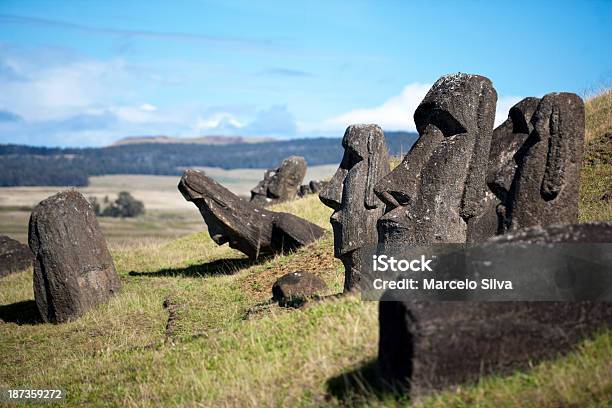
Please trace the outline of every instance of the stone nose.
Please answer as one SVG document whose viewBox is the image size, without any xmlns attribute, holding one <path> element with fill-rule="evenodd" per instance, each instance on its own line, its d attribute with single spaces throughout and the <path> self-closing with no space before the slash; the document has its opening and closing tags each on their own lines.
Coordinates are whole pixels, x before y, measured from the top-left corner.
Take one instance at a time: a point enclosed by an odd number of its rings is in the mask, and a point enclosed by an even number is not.
<svg viewBox="0 0 612 408">
<path fill-rule="evenodd" d="M 319 199 L 327 206 L 337 211 L 340 207 L 342 202 L 342 193 L 344 181 L 347 173 L 346 169 L 339 168 L 325 188 L 319 193 Z"/>
<path fill-rule="evenodd" d="M 377 183 L 374 190 L 376 195 L 387 205 L 387 211 L 399 207 L 404 206 L 409 204 L 411 200 L 410 196 L 404 185 L 397 180 L 406 180 L 405 172 L 402 169 L 400 165 L 389 174 Z"/>
</svg>

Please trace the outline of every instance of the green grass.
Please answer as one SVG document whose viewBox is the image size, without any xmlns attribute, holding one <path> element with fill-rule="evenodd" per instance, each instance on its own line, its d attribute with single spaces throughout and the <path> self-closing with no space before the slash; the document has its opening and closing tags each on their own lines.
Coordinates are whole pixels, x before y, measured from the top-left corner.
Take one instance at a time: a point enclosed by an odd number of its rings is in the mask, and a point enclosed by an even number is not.
<svg viewBox="0 0 612 408">
<path fill-rule="evenodd" d="M 330 230 L 321 240 L 294 253 L 252 263 L 230 248 L 215 246 L 205 231 L 163 244 L 154 243 L 114 249 L 113 256 L 124 286 L 121 294 L 76 321 L 61 325 L 35 324 L 17 324 L 8 322 L 0 325 L 1 385 L 15 387 L 58 387 L 68 390 L 67 406 L 286 406 L 397 405 L 394 399 L 380 399 L 368 393 L 342 397 L 330 393 L 329 380 L 375 359 L 377 343 L 377 322 L 376 303 L 349 298 L 320 303 L 303 310 L 286 310 L 268 304 L 271 285 L 282 274 L 305 268 L 321 276 L 329 285 L 329 294 L 340 291 L 343 277 L 341 264 L 332 257 L 332 236 Z M 601 406 L 610 402 L 612 379 L 607 375 L 612 368 L 612 333 L 604 332 L 580 346 L 579 351 L 506 378 L 487 378 L 477 385 L 461 387 L 418 402 L 421 407 L 510 406 L 514 407 Z M 30 270 L 0 280 L 0 305 L 33 300 Z M 329 229 L 327 220 L 331 212 L 312 196 L 279 207 L 307 218 Z M 167 298 L 176 306 L 176 318 L 167 331 L 168 313 L 162 305 Z"/>
<path fill-rule="evenodd" d="M 0 322 L 0 387 L 27 388 L 62 388 L 67 390 L 68 398 L 64 405 L 73 407 L 92 406 L 138 407 L 143 406 L 225 406 L 238 407 L 261 406 L 387 406 L 408 405 L 389 396 L 378 397 L 367 389 L 347 395 L 337 394 L 331 384 L 345 373 L 366 366 L 376 358 L 378 332 L 376 304 L 349 297 L 315 304 L 302 310 L 283 309 L 268 303 L 272 282 L 283 274 L 303 269 L 321 276 L 329 284 L 328 295 L 342 290 L 342 264 L 333 257 L 333 241 L 328 220 L 331 211 L 320 203 L 315 195 L 274 208 L 302 216 L 326 228 L 328 232 L 322 239 L 293 253 L 252 263 L 227 246 L 217 247 L 204 231 L 165 242 L 144 240 L 128 245 L 113 240 L 111 250 L 124 287 L 120 294 L 76 321 L 61 325 L 37 324 L 33 321 L 32 270 L 0 278 L 0 316 L 7 322 Z M 602 331 L 566 355 L 505 377 L 485 377 L 477 384 L 467 384 L 412 403 L 418 407 L 612 407 L 612 331 Z M 580 207 L 580 220 L 610 219 L 610 206 L 602 198 L 610 189 L 610 164 L 598 159 L 584 162 Z M 139 228 L 158 228 L 142 224 L 128 228 L 122 233 L 129 234 Z M 169 222 L 184 222 L 169 215 L 157 215 Z M 164 300 L 173 306 L 164 309 Z M 169 325 L 170 308 L 173 316 Z"/>
</svg>

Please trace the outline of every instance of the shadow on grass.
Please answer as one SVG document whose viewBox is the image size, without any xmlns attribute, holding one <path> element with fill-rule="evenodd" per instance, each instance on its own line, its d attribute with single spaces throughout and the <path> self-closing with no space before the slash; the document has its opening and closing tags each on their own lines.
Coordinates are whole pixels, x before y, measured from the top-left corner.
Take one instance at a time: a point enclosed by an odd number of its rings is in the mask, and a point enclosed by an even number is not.
<svg viewBox="0 0 612 408">
<path fill-rule="evenodd" d="M 397 392 L 386 385 L 385 387 L 378 376 L 376 358 L 364 363 L 355 369 L 331 378 L 327 380 L 326 384 L 329 397 L 335 397 L 343 406 L 368 406 L 372 404 L 372 400 L 400 402 L 407 402 L 408 398 Z"/>
<path fill-rule="evenodd" d="M 6 305 L 0 305 L 0 320 L 1 320 L 7 323 L 15 323 L 19 325 L 33 325 L 43 323 L 34 300 L 28 300 L 26 301 L 22 301 Z"/>
<path fill-rule="evenodd" d="M 129 276 L 160 277 L 176 276 L 193 277 L 204 277 L 218 275 L 229 275 L 234 274 L 245 268 L 265 262 L 268 258 L 263 257 L 256 260 L 251 260 L 247 258 L 221 259 L 198 265 L 193 265 L 182 268 L 174 268 L 164 269 L 153 272 L 142 272 L 130 271 Z"/>
</svg>

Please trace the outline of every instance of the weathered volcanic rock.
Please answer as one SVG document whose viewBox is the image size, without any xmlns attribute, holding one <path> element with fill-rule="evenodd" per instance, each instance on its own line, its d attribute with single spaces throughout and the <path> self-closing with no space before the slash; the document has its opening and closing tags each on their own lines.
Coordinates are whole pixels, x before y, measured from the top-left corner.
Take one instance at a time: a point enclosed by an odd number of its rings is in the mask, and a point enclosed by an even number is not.
<svg viewBox="0 0 612 408">
<path fill-rule="evenodd" d="M 400 164 L 388 175 L 376 184 L 375 192 L 387 206 L 387 212 L 378 221 L 379 243 L 395 243 L 414 244 L 466 242 L 470 220 L 479 213 L 486 195 L 485 183 L 497 96 L 490 80 L 482 76 L 459 73 L 442 77 L 435 83 L 417 109 L 414 118 L 420 137 Z"/>
<path fill-rule="evenodd" d="M 546 95 L 541 99 L 533 118 L 534 128 L 517 155 L 517 173 L 510 192 L 506 214 L 506 223 L 511 231 L 538 225 L 547 225 L 559 223 L 577 223 L 580 173 L 585 128 L 584 115 L 584 103 L 580 97 L 571 93 L 552 93 Z"/>
<path fill-rule="evenodd" d="M 612 326 L 612 308 L 608 303 L 582 302 L 380 302 L 380 331 L 385 333 L 379 345 L 379 367 L 382 381 L 410 392 L 411 396 L 417 396 L 452 385 L 479 380 L 481 376 L 491 374 L 506 374 L 546 358 L 554 357 L 559 353 L 566 353 L 580 340 L 599 329 Z"/>
<path fill-rule="evenodd" d="M 303 197 L 310 194 L 316 194 L 320 192 L 328 183 L 329 182 L 323 181 L 312 180 L 307 184 L 301 185 L 299 189 L 298 194 L 300 197 Z"/>
<path fill-rule="evenodd" d="M 6 236 L 0 234 L 0 277 L 6 276 L 12 273 L 21 271 L 31 266 L 32 266 L 33 256 L 28 246 Z"/>
<path fill-rule="evenodd" d="M 335 210 L 330 219 L 334 233 L 334 254 L 344 263 L 345 271 L 344 291 L 356 290 L 361 278 L 362 256 L 360 251 L 364 246 L 376 244 L 378 240 L 376 225 L 377 220 L 384 213 L 384 205 L 374 193 L 374 185 L 390 171 L 388 150 L 383 132 L 380 127 L 373 125 L 352 125 L 347 128 L 343 139 L 344 155 L 340 166 L 330 181 L 319 195 L 320 201 Z"/>
<path fill-rule="evenodd" d="M 574 302 L 416 302 L 385 301 L 380 304 L 380 324 L 379 363 L 380 377 L 385 385 L 398 387 L 416 396 L 449 386 L 471 381 L 477 381 L 481 376 L 493 373 L 504 374 L 546 358 L 553 357 L 560 353 L 566 353 L 580 340 L 599 329 L 612 326 L 612 307 L 611 303 L 586 301 Z M 581 224 L 535 227 L 492 238 L 489 242 L 502 244 L 521 243 L 612 243 L 612 221 Z"/>
<path fill-rule="evenodd" d="M 576 224 L 557 224 L 544 227 L 538 226 L 516 231 L 500 236 L 492 238 L 489 242 L 502 243 L 514 243 L 512 242 L 524 243 L 612 243 L 612 221 L 593 221 L 591 222 Z"/>
<path fill-rule="evenodd" d="M 486 179 L 488 190 L 479 213 L 471 222 L 470 235 L 467 240 L 471 242 L 479 242 L 495 235 L 504 233 L 506 229 L 505 224 L 505 216 L 508 203 L 510 189 L 515 178 L 517 166 L 516 161 L 516 155 L 533 130 L 532 117 L 539 103 L 539 98 L 528 97 L 520 101 L 510 109 L 507 120 L 493 131 Z"/>
<path fill-rule="evenodd" d="M 279 168 L 266 171 L 264 178 L 256 187 L 251 190 L 251 202 L 261 205 L 267 205 L 293 199 L 298 195 L 298 190 L 306 173 L 307 167 L 306 161 L 303 157 L 297 156 L 291 156 L 283 160 Z"/>
<path fill-rule="evenodd" d="M 274 212 L 263 209 L 238 197 L 215 181 L 200 172 L 192 170 L 187 170 L 182 177 L 178 187 L 186 200 L 194 203 L 200 211 L 207 225 L 210 236 L 219 246 L 228 243 L 230 247 L 241 251 L 252 259 L 256 259 L 260 256 L 268 255 L 291 250 L 314 241 L 323 235 L 324 230 L 316 225 L 289 213 Z"/>
<path fill-rule="evenodd" d="M 299 271 L 284 275 L 275 282 L 272 288 L 272 299 L 278 302 L 282 306 L 302 301 L 306 299 L 314 296 L 326 290 L 327 286 L 323 280 L 317 276 L 308 272 Z"/>
<path fill-rule="evenodd" d="M 121 284 L 92 207 L 80 193 L 71 190 L 59 193 L 39 203 L 32 212 L 29 225 L 29 245 L 35 256 L 34 269 L 34 290 L 35 300 L 42 319 L 47 322 L 61 323 L 76 318 L 97 305 L 106 301 L 120 290 Z"/>
<path fill-rule="evenodd" d="M 441 77 L 431 88 L 415 112 L 414 117 L 420 137 L 399 165 L 388 175 L 376 184 L 374 191 L 387 205 L 386 212 L 378 221 L 378 241 L 382 244 L 423 245 L 437 243 L 464 243 L 470 235 L 470 221 L 481 212 L 487 195 L 485 184 L 497 96 L 490 80 L 481 76 L 460 73 Z M 411 360 L 404 357 L 411 352 L 412 342 L 411 320 L 398 311 L 408 310 L 403 304 L 395 302 L 381 302 L 379 309 L 380 337 L 378 366 L 383 381 L 404 386 L 409 378 Z"/>
</svg>

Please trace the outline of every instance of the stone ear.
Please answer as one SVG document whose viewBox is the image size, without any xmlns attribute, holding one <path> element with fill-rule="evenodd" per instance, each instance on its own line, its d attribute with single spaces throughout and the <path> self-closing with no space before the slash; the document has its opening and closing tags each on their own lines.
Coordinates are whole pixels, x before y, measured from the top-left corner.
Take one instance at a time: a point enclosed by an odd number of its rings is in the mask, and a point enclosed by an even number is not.
<svg viewBox="0 0 612 408">
<path fill-rule="evenodd" d="M 380 202 L 374 191 L 374 188 L 378 180 L 378 176 L 381 172 L 380 166 L 382 165 L 378 157 L 377 157 L 381 147 L 382 140 L 370 132 L 369 131 L 367 142 L 368 161 L 367 172 L 365 197 L 364 200 L 365 207 L 369 209 L 379 207 Z"/>
</svg>

